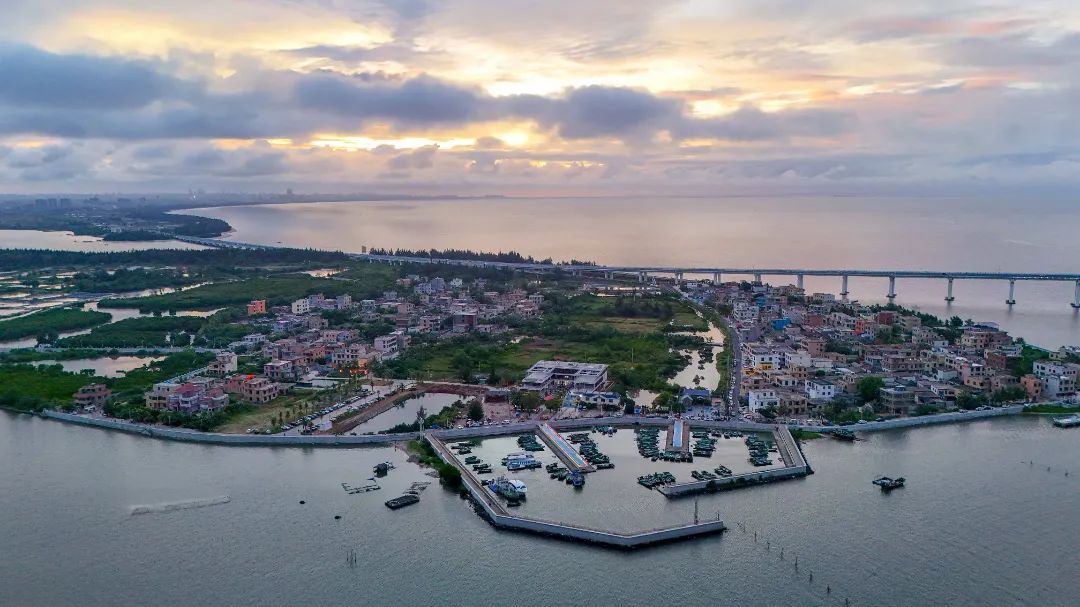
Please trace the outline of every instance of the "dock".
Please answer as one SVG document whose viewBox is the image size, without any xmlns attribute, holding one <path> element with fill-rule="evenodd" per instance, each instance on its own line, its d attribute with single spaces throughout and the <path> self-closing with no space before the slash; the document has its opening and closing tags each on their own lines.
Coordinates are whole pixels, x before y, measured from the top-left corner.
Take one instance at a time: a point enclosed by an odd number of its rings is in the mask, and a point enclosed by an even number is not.
<svg viewBox="0 0 1080 607">
<path fill-rule="evenodd" d="M 688 437 L 690 436 L 689 426 L 685 420 L 675 420 L 668 428 L 665 446 L 665 450 L 670 451 L 676 451 L 688 454 L 690 453 L 690 441 Z"/>
<path fill-rule="evenodd" d="M 539 426 L 537 434 L 542 440 L 570 470 L 581 472 L 591 472 L 595 471 L 595 467 L 590 464 L 575 450 L 571 444 L 549 425 L 545 423 Z"/>
</svg>

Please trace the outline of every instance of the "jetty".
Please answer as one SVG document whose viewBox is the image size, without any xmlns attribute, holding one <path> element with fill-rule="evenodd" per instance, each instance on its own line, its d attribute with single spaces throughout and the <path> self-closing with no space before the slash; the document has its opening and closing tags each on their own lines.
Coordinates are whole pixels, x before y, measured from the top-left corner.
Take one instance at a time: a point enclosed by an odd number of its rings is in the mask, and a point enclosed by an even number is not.
<svg viewBox="0 0 1080 607">
<path fill-rule="evenodd" d="M 668 427 L 667 436 L 665 444 L 665 451 L 679 452 L 686 454 L 690 454 L 690 442 L 689 440 L 690 432 L 688 423 L 684 420 L 679 419 L 672 422 Z"/>
<path fill-rule="evenodd" d="M 545 423 L 539 426 L 537 433 L 543 442 L 548 445 L 560 460 L 571 470 L 581 472 L 595 472 L 595 467 L 583 458 L 563 436 L 549 425 Z"/>
</svg>

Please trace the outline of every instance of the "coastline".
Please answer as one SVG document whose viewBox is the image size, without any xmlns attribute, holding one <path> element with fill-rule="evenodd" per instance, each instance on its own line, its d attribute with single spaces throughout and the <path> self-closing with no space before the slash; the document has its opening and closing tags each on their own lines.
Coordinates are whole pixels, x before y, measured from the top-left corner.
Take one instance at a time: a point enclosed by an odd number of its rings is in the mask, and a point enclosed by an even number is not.
<svg viewBox="0 0 1080 607">
<path fill-rule="evenodd" d="M 8 408 L 2 408 L 7 411 L 35 416 L 64 423 L 138 435 L 155 439 L 233 446 L 271 447 L 284 446 L 317 447 L 352 447 L 370 445 L 384 445 L 417 439 L 425 435 L 421 432 L 348 436 L 329 435 L 305 436 L 226 434 L 156 426 L 47 410 L 35 413 Z M 989 418 L 1024 414 L 1024 405 L 1013 405 L 984 411 L 953 412 L 859 424 L 847 428 L 860 432 L 872 432 L 980 420 Z M 552 427 L 558 430 L 567 430 L 587 428 L 597 425 L 667 425 L 671 419 L 639 416 L 622 416 L 551 421 Z M 453 429 L 430 431 L 442 439 L 456 439 L 494 435 L 510 434 L 534 430 L 539 422 L 521 422 L 505 426 Z M 705 428 L 730 428 L 748 431 L 771 431 L 778 425 L 737 421 L 726 422 L 702 421 L 693 424 Z M 788 428 L 823 433 L 828 432 L 829 427 L 788 424 Z"/>
</svg>

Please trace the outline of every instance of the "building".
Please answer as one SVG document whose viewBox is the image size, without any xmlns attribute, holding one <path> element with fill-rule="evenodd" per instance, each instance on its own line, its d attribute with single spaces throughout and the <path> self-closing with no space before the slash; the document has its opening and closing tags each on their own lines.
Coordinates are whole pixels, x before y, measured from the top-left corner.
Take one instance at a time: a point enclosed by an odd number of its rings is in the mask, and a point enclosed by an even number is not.
<svg viewBox="0 0 1080 607">
<path fill-rule="evenodd" d="M 162 408 L 175 411 L 195 414 L 205 412 L 219 411 L 225 408 L 229 402 L 229 396 L 219 387 L 214 387 L 206 383 L 197 384 L 189 382 L 182 384 L 176 385 L 166 394 Z"/>
<path fill-rule="evenodd" d="M 678 401 L 685 407 L 689 407 L 695 404 L 701 404 L 712 405 L 712 394 L 708 389 L 700 388 L 693 389 L 683 388 L 679 394 Z"/>
<path fill-rule="evenodd" d="M 549 393 L 560 387 L 565 387 L 579 391 L 588 391 L 599 392 L 607 383 L 608 366 L 604 364 L 563 361 L 552 361 L 542 360 L 533 365 L 527 372 L 521 383 L 521 389 Z"/>
<path fill-rule="evenodd" d="M 576 391 L 571 389 L 566 395 L 563 401 L 563 407 L 582 408 L 615 408 L 619 406 L 621 402 L 621 397 L 618 393 L 612 392 Z"/>
<path fill-rule="evenodd" d="M 266 300 L 252 300 L 247 306 L 247 314 L 250 316 L 265 314 L 267 311 Z"/>
<path fill-rule="evenodd" d="M 265 364 L 263 368 L 263 372 L 267 377 L 277 381 L 291 381 L 297 379 L 300 372 L 299 365 L 296 364 L 294 360 L 288 359 L 276 359 Z"/>
<path fill-rule="evenodd" d="M 810 400 L 816 400 L 829 401 L 836 397 L 836 385 L 828 381 L 815 379 L 805 381 L 805 393 Z"/>
<path fill-rule="evenodd" d="M 231 373 L 236 373 L 238 366 L 238 358 L 236 354 L 232 352 L 222 352 L 216 355 L 215 360 L 210 362 L 207 368 L 207 373 L 214 376 L 223 377 Z"/>
<path fill-rule="evenodd" d="M 74 406 L 83 408 L 90 407 L 102 408 L 107 402 L 112 392 L 103 384 L 95 384 L 84 385 L 72 396 Z"/>
<path fill-rule="evenodd" d="M 751 390 L 748 392 L 749 410 L 752 412 L 756 412 L 763 408 L 770 407 L 779 407 L 780 401 L 777 391 L 771 388 Z"/>
<path fill-rule="evenodd" d="M 233 375 L 226 380 L 224 388 L 226 393 L 237 395 L 240 399 L 251 403 L 262 404 L 269 402 L 281 392 L 279 385 L 262 376 L 244 375 Z"/>
<path fill-rule="evenodd" d="M 301 298 L 291 303 L 291 313 L 295 315 L 300 315 L 309 313 L 311 310 L 311 303 L 309 298 Z"/>
</svg>

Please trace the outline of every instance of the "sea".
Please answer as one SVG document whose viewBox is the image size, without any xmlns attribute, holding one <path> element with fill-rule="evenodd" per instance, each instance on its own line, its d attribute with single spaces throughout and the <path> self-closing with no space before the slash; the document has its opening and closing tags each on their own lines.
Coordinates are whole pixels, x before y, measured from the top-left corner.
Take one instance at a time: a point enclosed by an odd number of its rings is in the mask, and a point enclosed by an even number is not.
<svg viewBox="0 0 1080 607">
<path fill-rule="evenodd" d="M 670 502 L 632 482 L 589 482 L 583 490 L 536 487 L 528 506 L 618 528 L 692 520 L 695 508 L 704 516 L 720 516 L 730 529 L 719 535 L 627 552 L 495 529 L 473 512 L 469 502 L 433 482 L 417 505 L 393 512 L 382 504 L 415 482 L 434 481 L 398 448 L 276 448 L 215 446 L 163 441 L 0 411 L 0 594 L 0 606 L 223 605 L 409 605 L 424 606 L 729 605 L 762 606 L 816 605 L 895 606 L 1077 605 L 1080 534 L 1080 433 L 1052 427 L 1047 417 L 1025 416 L 869 434 L 855 444 L 817 438 L 803 447 L 816 474 L 803 479 Z M 379 491 L 349 496 L 340 484 L 364 485 L 375 463 L 394 462 Z M 870 483 L 879 475 L 906 476 L 907 486 L 886 494 Z M 622 473 L 640 457 L 608 448 L 618 468 L 594 474 Z M 170 504 L 216 503 L 227 497 L 228 503 L 163 512 Z M 655 508 L 638 524 L 635 511 Z"/>
<path fill-rule="evenodd" d="M 922 270 L 1080 273 L 1080 207 L 1072 200 L 1015 201 L 962 198 L 668 198 L 631 198 L 459 199 L 306 203 L 223 207 L 184 211 L 227 220 L 235 230 L 226 237 L 244 242 L 361 252 L 364 248 L 511 250 L 540 259 L 592 261 L 605 264 L 699 267 Z M 945 280 L 898 279 L 896 303 L 946 317 L 954 316 L 992 323 L 1047 349 L 1080 344 L 1080 314 L 1069 305 L 1075 296 L 1073 283 L 1018 282 L 1013 306 L 1008 306 L 1008 281 L 955 281 L 953 303 L 945 302 Z M 851 297 L 867 303 L 885 303 L 888 286 L 886 278 L 850 279 Z M 805 287 L 811 292 L 839 293 L 840 278 L 806 277 Z M 765 281 L 785 285 L 795 278 L 764 275 Z"/>
</svg>

